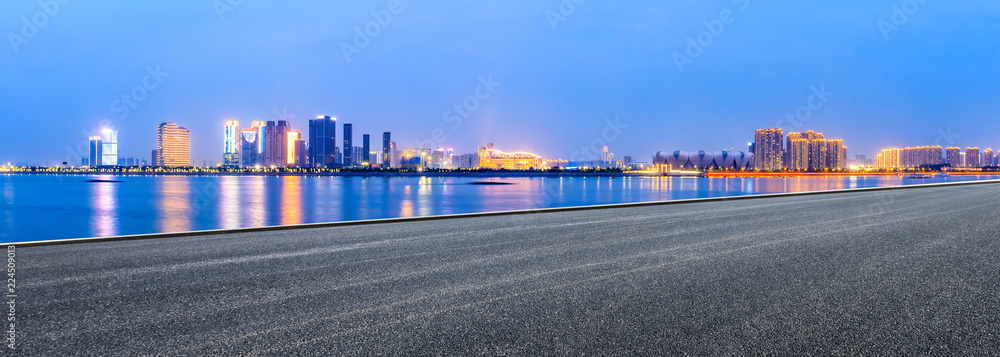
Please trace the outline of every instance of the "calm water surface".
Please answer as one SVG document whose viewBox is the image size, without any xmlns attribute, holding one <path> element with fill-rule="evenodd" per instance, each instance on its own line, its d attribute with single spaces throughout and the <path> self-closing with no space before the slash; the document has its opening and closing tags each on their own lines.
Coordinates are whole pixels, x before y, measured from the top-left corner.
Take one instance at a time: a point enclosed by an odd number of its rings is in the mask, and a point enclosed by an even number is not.
<svg viewBox="0 0 1000 357">
<path fill-rule="evenodd" d="M 534 177 L 512 178 L 422 177 L 180 176 L 115 176 L 1 175 L 0 180 L 0 242 L 11 242 L 278 225 L 539 208 L 666 200 L 899 185 L 998 178 L 994 176 L 911 179 L 895 177 L 722 178 L 644 177 Z M 503 182 L 509 185 L 475 185 L 470 183 L 483 181 Z M 122 181 L 118 182 L 87 182 L 93 179 Z"/>
</svg>

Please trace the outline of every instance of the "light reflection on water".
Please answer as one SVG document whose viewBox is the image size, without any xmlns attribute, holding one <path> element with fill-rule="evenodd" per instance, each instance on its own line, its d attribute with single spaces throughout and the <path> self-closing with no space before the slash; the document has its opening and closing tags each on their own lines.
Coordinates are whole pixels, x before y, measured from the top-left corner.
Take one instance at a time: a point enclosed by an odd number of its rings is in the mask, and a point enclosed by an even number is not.
<svg viewBox="0 0 1000 357">
<path fill-rule="evenodd" d="M 100 176 L 0 175 L 3 206 L 0 210 L 4 230 L 0 235 L 4 242 L 120 235 L 354 220 L 615 203 L 655 201 L 785 192 L 795 192 L 997 178 L 998 176 L 933 178 L 922 180 L 906 179 L 894 176 L 869 177 L 736 178 L 642 177 L 532 177 L 510 178 L 413 177 L 337 177 L 213 176 L 199 177 L 177 176 Z M 511 183 L 507 185 L 470 185 L 475 181 L 493 181 Z M 87 182 L 88 179 L 117 180 L 124 182 Z"/>
</svg>

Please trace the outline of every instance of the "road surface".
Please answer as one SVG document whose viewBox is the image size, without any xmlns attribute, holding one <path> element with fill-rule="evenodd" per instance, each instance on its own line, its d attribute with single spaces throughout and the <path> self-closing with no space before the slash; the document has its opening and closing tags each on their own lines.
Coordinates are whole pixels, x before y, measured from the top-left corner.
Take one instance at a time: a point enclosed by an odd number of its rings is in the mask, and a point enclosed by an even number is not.
<svg viewBox="0 0 1000 357">
<path fill-rule="evenodd" d="M 951 354 L 992 355 L 1000 348 L 1000 183 L 860 192 L 380 224 L 18 248 L 18 353 L 115 355 L 158 354 L 180 355 L 537 354 L 779 354 Z"/>
</svg>

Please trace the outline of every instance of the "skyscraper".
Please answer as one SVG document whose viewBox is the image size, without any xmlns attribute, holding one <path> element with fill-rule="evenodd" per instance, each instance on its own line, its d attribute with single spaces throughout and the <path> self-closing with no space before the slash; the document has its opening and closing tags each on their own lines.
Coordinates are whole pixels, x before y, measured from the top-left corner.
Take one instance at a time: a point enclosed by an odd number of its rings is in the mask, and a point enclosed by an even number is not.
<svg viewBox="0 0 1000 357">
<path fill-rule="evenodd" d="M 952 169 L 953 168 L 958 168 L 962 167 L 961 149 L 958 147 L 947 147 L 946 150 L 946 164 L 950 165 Z"/>
<path fill-rule="evenodd" d="M 257 156 L 255 160 L 255 164 L 260 165 L 266 165 L 265 161 L 266 139 L 266 123 L 263 121 L 252 121 L 252 128 L 257 129 Z"/>
<path fill-rule="evenodd" d="M 264 152 L 265 160 L 265 165 L 279 167 L 283 167 L 287 165 L 288 158 L 287 157 L 289 144 L 288 143 L 288 132 L 290 128 L 287 120 L 280 120 L 278 121 L 267 121 L 265 129 L 265 148 Z"/>
<path fill-rule="evenodd" d="M 383 132 L 382 153 L 382 162 L 381 167 L 384 168 L 392 167 L 391 160 L 391 136 L 390 132 Z"/>
<path fill-rule="evenodd" d="M 297 161 L 298 156 L 296 152 L 296 141 L 299 141 L 301 137 L 301 133 L 297 131 L 287 131 L 287 142 L 286 165 L 292 167 L 300 166 L 302 164 Z"/>
<path fill-rule="evenodd" d="M 985 167 L 988 166 L 996 166 L 996 156 L 991 148 L 986 148 L 983 152 L 983 159 L 981 165 L 981 166 Z"/>
<path fill-rule="evenodd" d="M 175 123 L 166 122 L 160 124 L 158 128 L 157 161 L 155 165 L 165 167 L 186 167 L 191 165 L 190 152 L 190 134 L 188 130 L 182 127 L 178 127 Z"/>
<path fill-rule="evenodd" d="M 756 129 L 754 147 L 755 145 L 755 169 L 759 171 L 777 171 L 781 170 L 783 162 L 783 152 L 782 148 L 783 132 L 781 128 L 774 128 L 770 129 Z"/>
<path fill-rule="evenodd" d="M 370 134 L 363 134 L 362 157 L 362 166 L 369 167 L 371 163 L 370 158 Z"/>
<path fill-rule="evenodd" d="M 336 164 L 336 118 L 328 116 L 317 116 L 317 118 L 309 121 L 308 157 L 312 167 L 327 167 Z"/>
<path fill-rule="evenodd" d="M 102 136 L 93 136 L 89 138 L 90 146 L 89 156 L 89 160 L 88 165 L 94 167 L 101 166 L 103 162 L 103 156 L 102 151 L 103 147 L 102 142 Z"/>
<path fill-rule="evenodd" d="M 259 150 L 259 143 L 262 137 L 259 137 L 259 128 L 247 128 L 241 130 L 241 140 L 240 159 L 242 167 L 253 167 L 256 165 L 260 164 L 259 159 L 260 155 Z"/>
<path fill-rule="evenodd" d="M 229 120 L 225 122 L 224 128 L 224 150 L 223 165 L 227 167 L 237 167 L 241 164 L 239 158 L 241 145 L 240 130 L 238 121 Z"/>
<path fill-rule="evenodd" d="M 118 162 L 117 130 L 109 129 L 102 129 L 102 149 L 101 153 L 102 155 L 101 166 L 116 166 Z"/>
<path fill-rule="evenodd" d="M 342 156 L 343 154 L 343 167 L 349 167 L 353 166 L 353 160 L 352 156 L 353 152 L 352 129 L 352 124 L 346 123 L 348 124 L 344 124 L 343 133 L 344 134 Z"/>
<path fill-rule="evenodd" d="M 970 168 L 980 168 L 981 166 L 980 153 L 980 149 L 977 147 L 966 147 L 966 166 Z"/>
</svg>

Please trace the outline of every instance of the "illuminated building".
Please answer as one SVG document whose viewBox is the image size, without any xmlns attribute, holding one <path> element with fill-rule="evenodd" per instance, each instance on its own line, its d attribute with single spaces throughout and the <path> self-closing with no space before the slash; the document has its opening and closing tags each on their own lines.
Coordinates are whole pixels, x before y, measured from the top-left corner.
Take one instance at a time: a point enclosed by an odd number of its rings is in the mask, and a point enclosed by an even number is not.
<svg viewBox="0 0 1000 357">
<path fill-rule="evenodd" d="M 227 167 L 238 167 L 240 164 L 239 154 L 240 154 L 241 143 L 240 130 L 238 121 L 234 121 L 230 120 L 225 122 L 224 141 L 224 152 L 223 165 Z"/>
<path fill-rule="evenodd" d="M 259 128 L 247 128 L 241 130 L 241 140 L 240 159 L 242 167 L 253 167 L 262 163 L 260 161 L 261 156 L 259 150 L 260 142 L 262 138 L 259 134 Z"/>
<path fill-rule="evenodd" d="M 257 157 L 255 160 L 255 164 L 264 165 L 265 158 L 264 154 L 266 149 L 266 123 L 263 121 L 253 121 L 251 127 L 257 129 L 257 147 L 258 145 L 257 153 Z"/>
<path fill-rule="evenodd" d="M 158 128 L 157 158 L 156 165 L 163 167 L 187 167 L 191 165 L 190 152 L 190 134 L 188 130 L 182 127 L 178 127 L 175 123 L 166 122 L 160 124 Z"/>
<path fill-rule="evenodd" d="M 980 168 L 982 165 L 980 158 L 980 149 L 977 147 L 966 147 L 966 167 L 971 168 Z"/>
<path fill-rule="evenodd" d="M 101 133 L 102 144 L 101 157 L 101 166 L 113 166 L 117 165 L 118 153 L 117 130 L 109 129 L 103 129 Z"/>
<path fill-rule="evenodd" d="M 983 152 L 983 157 L 982 166 L 986 167 L 987 166 L 997 166 L 997 156 L 992 149 L 986 148 Z"/>
<path fill-rule="evenodd" d="M 343 167 L 350 167 L 354 165 L 353 154 L 353 141 L 352 124 L 345 123 L 343 127 L 343 133 L 344 137 L 343 140 Z"/>
<path fill-rule="evenodd" d="M 959 168 L 963 166 L 962 161 L 961 149 L 958 147 L 949 147 L 945 149 L 946 151 L 946 164 L 950 165 L 951 168 Z"/>
<path fill-rule="evenodd" d="M 901 161 L 901 150 L 897 148 L 892 148 L 888 149 L 884 149 L 878 154 L 876 158 L 876 167 L 882 169 L 897 169 L 901 167 L 900 163 Z"/>
<path fill-rule="evenodd" d="M 305 167 L 309 166 L 309 159 L 308 154 L 307 145 L 306 141 L 299 139 L 294 142 L 295 148 L 296 157 L 296 161 L 297 165 L 301 167 Z"/>
<path fill-rule="evenodd" d="M 760 129 L 756 130 L 755 135 L 754 147 L 755 167 L 756 171 L 779 171 L 783 166 L 783 152 L 782 148 L 783 132 L 781 128 L 773 128 L 771 129 Z"/>
<path fill-rule="evenodd" d="M 601 159 L 602 163 L 606 166 L 610 166 L 613 160 L 614 154 L 609 152 L 608 147 L 609 146 L 603 146 L 603 149 L 601 155 Z"/>
<path fill-rule="evenodd" d="M 487 169 L 526 170 L 530 168 L 539 169 L 544 168 L 544 161 L 540 156 L 525 152 L 514 152 L 510 153 L 504 152 L 494 149 L 493 143 L 487 143 L 486 147 L 479 147 L 478 153 L 479 161 L 478 168 Z"/>
<path fill-rule="evenodd" d="M 965 152 L 961 152 L 960 154 L 961 156 L 960 167 L 965 167 L 966 165 L 966 154 Z"/>
<path fill-rule="evenodd" d="M 797 138 L 792 141 L 786 149 L 790 154 L 790 158 L 785 167 L 789 170 L 800 171 L 804 171 L 808 170 L 809 166 L 810 149 L 809 140 L 805 138 Z"/>
<path fill-rule="evenodd" d="M 922 146 L 920 147 L 915 147 L 883 149 L 877 156 L 877 167 L 882 169 L 915 168 L 931 165 L 940 165 L 946 163 L 942 154 L 943 150 L 942 146 Z"/>
<path fill-rule="evenodd" d="M 389 150 L 389 162 L 388 167 L 393 168 L 400 168 L 400 156 L 395 142 L 390 141 L 389 144 L 390 149 Z"/>
<path fill-rule="evenodd" d="M 847 168 L 846 159 L 846 148 L 843 144 L 842 139 L 832 139 L 827 141 L 827 161 L 826 168 L 830 170 L 842 170 Z"/>
<path fill-rule="evenodd" d="M 300 140 L 301 136 L 301 133 L 297 131 L 288 131 L 286 134 L 286 144 L 287 148 L 285 160 L 286 165 L 290 167 L 295 167 L 301 164 L 297 162 L 296 145 L 296 141 Z"/>
<path fill-rule="evenodd" d="M 803 133 L 787 133 L 784 151 L 784 167 L 789 170 L 804 171 L 816 171 L 839 170 L 846 168 L 846 147 L 841 139 L 826 139 L 822 133 L 810 130 Z"/>
<path fill-rule="evenodd" d="M 309 121 L 309 140 L 308 144 L 309 156 L 309 161 L 313 167 L 331 167 L 337 164 L 336 117 L 327 116 L 317 116 L 317 118 Z"/>
<path fill-rule="evenodd" d="M 279 167 L 283 167 L 287 165 L 289 158 L 287 157 L 289 149 L 288 136 L 290 129 L 287 121 L 283 120 L 276 121 L 267 121 L 265 129 L 265 148 L 264 152 L 265 160 L 265 165 Z"/>
<path fill-rule="evenodd" d="M 383 137 L 381 159 L 381 167 L 385 168 L 388 167 L 392 167 L 392 162 L 390 153 L 392 152 L 391 143 L 391 136 L 390 132 L 384 132 Z"/>
<path fill-rule="evenodd" d="M 371 162 L 370 159 L 370 134 L 363 134 L 362 139 L 363 144 L 362 149 L 361 165 L 365 167 L 369 167 Z"/>
<path fill-rule="evenodd" d="M 714 169 L 723 170 L 734 170 L 738 171 L 754 169 L 754 154 L 745 152 L 727 151 L 712 152 L 703 151 L 680 151 L 666 152 L 660 151 L 653 155 L 653 164 L 662 172 L 673 170 L 710 170 Z"/>
<path fill-rule="evenodd" d="M 100 166 L 103 162 L 103 158 L 102 151 L 103 147 L 102 142 L 102 136 L 93 136 L 89 138 L 89 144 L 90 148 L 89 153 L 89 160 L 88 162 L 89 166 Z"/>
<path fill-rule="evenodd" d="M 472 153 L 463 154 L 458 157 L 457 167 L 463 169 L 476 169 L 479 165 L 478 154 Z"/>
</svg>

